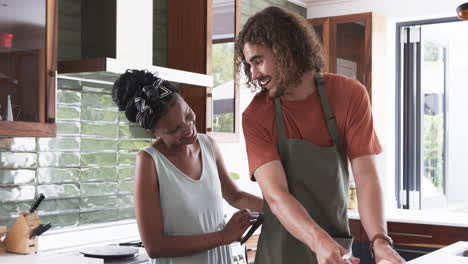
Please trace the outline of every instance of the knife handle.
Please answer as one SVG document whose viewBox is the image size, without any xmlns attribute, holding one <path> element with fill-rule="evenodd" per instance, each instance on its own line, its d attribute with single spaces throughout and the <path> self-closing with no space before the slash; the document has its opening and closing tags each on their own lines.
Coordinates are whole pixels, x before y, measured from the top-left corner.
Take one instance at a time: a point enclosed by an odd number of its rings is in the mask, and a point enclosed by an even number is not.
<svg viewBox="0 0 468 264">
<path fill-rule="evenodd" d="M 36 235 L 38 236 L 43 234 L 45 232 L 50 229 L 52 225 L 49 223 L 45 225 L 44 225 L 42 229 L 40 230 L 39 231 Z"/>
<path fill-rule="evenodd" d="M 31 231 L 30 238 L 32 238 L 36 236 L 38 236 L 42 234 L 51 228 L 52 225 L 49 223 L 45 225 L 41 224 Z"/>
<path fill-rule="evenodd" d="M 36 236 L 37 236 L 38 232 L 42 229 L 44 225 L 42 224 L 39 225 L 31 231 L 30 238 L 32 238 Z"/>
<path fill-rule="evenodd" d="M 37 198 L 36 198 L 29 211 L 29 213 L 33 213 L 38 207 L 42 201 L 45 197 L 41 192 Z"/>
<path fill-rule="evenodd" d="M 241 238 L 240 243 L 242 245 L 251 237 L 256 230 L 257 229 L 262 225 L 264 217 L 263 213 L 261 213 L 257 219 L 257 222 L 256 222 L 251 226 L 249 230 L 245 236 Z"/>
</svg>

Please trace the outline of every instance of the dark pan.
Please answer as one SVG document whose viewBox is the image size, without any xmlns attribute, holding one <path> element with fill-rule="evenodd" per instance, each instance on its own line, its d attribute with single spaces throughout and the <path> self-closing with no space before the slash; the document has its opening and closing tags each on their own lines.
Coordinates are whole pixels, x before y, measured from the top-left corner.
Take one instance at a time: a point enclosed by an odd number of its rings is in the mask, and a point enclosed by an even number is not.
<svg viewBox="0 0 468 264">
<path fill-rule="evenodd" d="M 85 257 L 89 257 L 105 259 L 106 260 L 115 259 L 119 259 L 134 258 L 138 252 L 138 249 L 133 247 L 121 246 L 102 246 L 100 247 L 93 247 L 87 248 L 80 250 L 80 253 L 84 254 Z"/>
</svg>

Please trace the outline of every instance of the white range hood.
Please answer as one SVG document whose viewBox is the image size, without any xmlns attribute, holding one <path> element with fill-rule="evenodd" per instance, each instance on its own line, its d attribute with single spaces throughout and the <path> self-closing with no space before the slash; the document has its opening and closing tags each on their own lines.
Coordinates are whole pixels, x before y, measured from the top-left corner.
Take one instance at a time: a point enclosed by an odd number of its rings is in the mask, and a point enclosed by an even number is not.
<svg viewBox="0 0 468 264">
<path fill-rule="evenodd" d="M 132 63 L 118 59 L 108 58 L 96 58 L 94 59 L 84 59 L 80 60 L 59 62 L 58 68 L 59 78 L 83 81 L 98 82 L 106 84 L 113 84 L 118 77 L 128 69 L 134 69 L 147 70 L 151 72 L 157 72 L 159 77 L 172 82 L 207 87 L 213 87 L 213 76 L 202 74 L 178 70 L 169 68 L 138 63 Z"/>
</svg>

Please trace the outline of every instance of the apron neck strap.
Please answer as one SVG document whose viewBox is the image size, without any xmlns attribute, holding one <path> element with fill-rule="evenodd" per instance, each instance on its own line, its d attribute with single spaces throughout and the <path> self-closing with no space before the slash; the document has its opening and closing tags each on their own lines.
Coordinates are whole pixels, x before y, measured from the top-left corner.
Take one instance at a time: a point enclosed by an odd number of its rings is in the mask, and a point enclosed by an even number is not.
<svg viewBox="0 0 468 264">
<path fill-rule="evenodd" d="M 277 131 L 277 136 L 279 140 L 279 142 L 284 141 L 286 138 L 286 133 L 284 123 L 283 113 L 282 111 L 280 98 L 276 96 L 275 101 L 275 116 Z"/>
<path fill-rule="evenodd" d="M 327 124 L 328 130 L 332 138 L 333 143 L 337 146 L 339 152 L 343 159 L 346 157 L 342 143 L 339 134 L 335 116 L 331 109 L 325 90 L 324 85 L 324 80 L 320 73 L 316 73 L 315 78 L 314 76 L 315 86 L 319 95 L 325 120 Z"/>
</svg>

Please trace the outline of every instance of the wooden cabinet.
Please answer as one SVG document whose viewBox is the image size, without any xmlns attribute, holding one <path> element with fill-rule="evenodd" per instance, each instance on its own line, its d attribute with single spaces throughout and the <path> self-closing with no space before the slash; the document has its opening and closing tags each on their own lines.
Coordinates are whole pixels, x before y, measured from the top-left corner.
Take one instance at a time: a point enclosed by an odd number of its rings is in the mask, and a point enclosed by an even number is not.
<svg viewBox="0 0 468 264">
<path fill-rule="evenodd" d="M 397 245 L 398 244 L 433 247 L 438 248 L 444 247 L 459 241 L 468 241 L 468 228 L 464 227 L 460 227 L 436 225 L 406 223 L 388 222 L 388 232 Z"/>
<path fill-rule="evenodd" d="M 449 245 L 459 241 L 468 241 L 468 228 L 464 227 L 445 226 L 441 225 L 422 224 L 393 222 L 387 222 L 388 235 L 393 238 L 395 250 L 407 261 L 421 256 L 438 249 Z M 361 220 L 350 220 L 350 229 L 355 241 L 353 245 L 353 251 L 354 255 L 360 257 L 363 264 L 372 263 L 369 252 L 369 239 L 360 221 Z"/>
<path fill-rule="evenodd" d="M 204 74 L 212 75 L 213 61 L 212 54 L 213 44 L 228 43 L 234 40 L 235 35 L 240 29 L 240 0 L 217 2 L 221 7 L 213 6 L 213 0 L 172 0 L 167 2 L 167 33 L 167 66 L 170 68 Z M 208 133 L 215 138 L 219 142 L 233 142 L 238 140 L 240 127 L 239 102 L 239 90 L 236 79 L 233 75 L 234 83 L 232 94 L 233 98 L 228 103 L 232 102 L 232 106 L 229 107 L 233 113 L 232 124 L 232 132 L 225 132 L 216 131 L 213 127 L 215 104 L 213 96 L 213 89 L 209 87 L 191 86 L 182 86 L 181 93 L 184 98 L 194 111 L 197 117 L 196 125 L 199 132 L 204 133 Z M 225 39 L 213 38 L 219 32 L 213 28 L 219 19 L 220 16 L 235 20 L 225 24 L 232 24 L 234 28 L 230 34 L 226 34 Z"/>
<path fill-rule="evenodd" d="M 211 50 L 211 35 L 209 31 L 210 1 L 202 0 L 194 0 L 190 1 L 180 0 L 167 1 L 167 38 L 167 66 L 170 68 L 204 74 L 210 74 L 209 60 L 208 56 Z M 206 105 L 207 97 L 207 90 L 205 87 L 193 86 L 184 86 L 181 90 L 181 94 L 194 111 L 197 117 L 196 124 L 198 132 L 206 133 L 206 117 L 207 109 Z"/>
<path fill-rule="evenodd" d="M 386 23 L 385 18 L 374 13 L 362 13 L 357 14 L 329 17 L 308 19 L 309 23 L 313 27 L 322 43 L 326 63 L 325 68 L 325 72 L 336 73 L 342 74 L 360 81 L 367 89 L 370 96 L 372 96 L 372 87 L 375 87 L 377 82 L 382 82 L 385 77 L 378 74 L 373 77 L 373 73 L 377 72 L 377 68 L 385 63 L 383 59 L 386 33 Z"/>
<path fill-rule="evenodd" d="M 405 223 L 397 222 L 387 222 L 388 235 L 391 236 L 395 244 L 415 245 L 441 248 L 459 241 L 468 241 L 468 228 L 464 227 L 449 226 L 426 224 Z M 359 220 L 354 220 L 350 220 L 350 228 L 355 240 L 365 241 L 369 240 L 365 231 Z"/>
<path fill-rule="evenodd" d="M 55 116 L 56 62 L 57 46 L 57 0 L 27 0 L 23 1 L 8 1 L 0 6 L 0 103 L 1 107 L 0 114 L 3 118 L 0 122 L 0 136 L 18 136 L 51 137 L 56 135 Z M 8 97 L 10 97 L 13 121 L 4 121 Z"/>
</svg>

